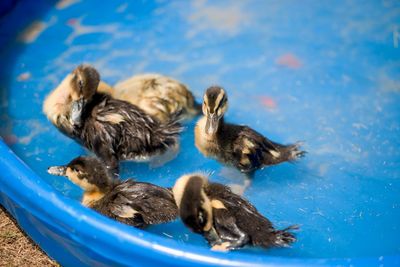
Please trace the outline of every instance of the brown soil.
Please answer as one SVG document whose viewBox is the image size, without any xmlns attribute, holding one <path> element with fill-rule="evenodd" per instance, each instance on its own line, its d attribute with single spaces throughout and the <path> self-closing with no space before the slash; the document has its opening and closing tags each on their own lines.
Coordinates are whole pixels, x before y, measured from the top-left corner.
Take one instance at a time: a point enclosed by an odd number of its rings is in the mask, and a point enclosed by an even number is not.
<svg viewBox="0 0 400 267">
<path fill-rule="evenodd" d="M 21 230 L 16 222 L 6 211 L 1 205 L 0 208 L 0 266 L 21 267 L 27 266 L 31 267 L 36 266 L 59 266 L 56 262 L 51 259 Z"/>
</svg>

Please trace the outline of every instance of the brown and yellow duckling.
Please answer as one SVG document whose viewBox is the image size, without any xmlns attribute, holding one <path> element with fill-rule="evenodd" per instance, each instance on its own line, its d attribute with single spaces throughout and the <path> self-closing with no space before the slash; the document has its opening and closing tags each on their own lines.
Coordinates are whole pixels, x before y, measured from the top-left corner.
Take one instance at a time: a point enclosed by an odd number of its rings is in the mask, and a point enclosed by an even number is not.
<svg viewBox="0 0 400 267">
<path fill-rule="evenodd" d="M 203 235 L 214 250 L 231 250 L 240 248 L 246 245 L 258 246 L 266 248 L 275 247 L 286 247 L 297 239 L 289 230 L 299 228 L 296 226 L 291 226 L 283 230 L 279 230 L 275 229 L 270 221 L 259 213 L 253 205 L 243 198 L 235 194 L 226 186 L 216 183 L 209 183 L 207 177 L 201 174 L 192 174 L 179 177 L 172 190 L 181 219 L 192 231 Z"/>
<path fill-rule="evenodd" d="M 153 157 L 158 156 L 170 150 L 177 150 L 179 146 L 179 134 L 182 129 L 178 120 L 174 118 L 170 121 L 163 123 L 152 117 L 136 106 L 125 101 L 115 99 L 108 94 L 99 92 L 97 90 L 100 80 L 100 76 L 96 69 L 89 65 L 79 65 L 75 71 L 76 75 L 72 78 L 71 89 L 71 102 L 69 114 L 69 122 L 72 128 L 69 135 L 77 140 L 103 160 L 112 173 L 118 175 L 119 160 L 148 160 Z"/>
<path fill-rule="evenodd" d="M 195 102 L 193 95 L 187 86 L 169 77 L 157 74 L 145 74 L 141 75 L 136 75 L 128 79 L 118 83 L 114 87 L 114 92 L 113 96 L 118 99 L 127 101 L 139 107 L 147 113 L 163 122 L 169 121 L 172 116 L 180 111 L 180 118 L 189 118 L 198 114 L 201 112 L 201 105 Z"/>
<path fill-rule="evenodd" d="M 74 183 L 83 189 L 84 193 L 81 202 L 83 205 L 93 209 L 102 214 L 123 223 L 137 227 L 142 228 L 152 224 L 159 224 L 175 220 L 178 214 L 176 205 L 171 190 L 154 185 L 149 183 L 139 182 L 129 179 L 122 181 L 111 177 L 101 161 L 95 158 L 85 157 L 79 157 L 74 159 L 65 166 L 56 166 L 48 168 L 48 172 L 53 175 L 65 176 Z"/>
<path fill-rule="evenodd" d="M 90 86 L 90 80 L 84 82 L 85 76 L 78 78 L 80 72 L 77 67 L 72 73 L 68 74 L 63 80 L 46 98 L 43 105 L 43 111 L 50 121 L 52 123 L 59 129 L 67 134 L 71 134 L 73 130 L 70 120 L 70 113 L 72 101 L 72 88 L 76 88 L 79 87 L 79 82 L 81 81 L 87 85 L 85 86 Z M 113 90 L 111 86 L 110 86 L 104 82 L 100 81 L 98 85 L 97 91 L 103 93 L 111 95 L 113 94 Z"/>
<path fill-rule="evenodd" d="M 97 91 L 108 94 L 117 99 L 126 101 L 137 106 L 150 115 L 162 122 L 167 122 L 174 116 L 179 113 L 179 119 L 184 119 L 193 117 L 201 112 L 201 105 L 196 102 L 193 95 L 187 86 L 169 77 L 157 74 L 144 74 L 140 75 L 136 75 L 126 80 L 117 83 L 114 88 L 100 80 Z M 73 87 L 77 87 L 80 79 L 75 79 L 79 73 L 78 66 L 72 73 L 68 74 L 60 84 L 47 96 L 43 106 L 43 111 L 51 122 L 60 129 L 68 134 L 71 131 L 72 127 L 69 121 L 70 114 L 69 113 L 72 100 L 71 95 Z"/>
<path fill-rule="evenodd" d="M 242 172 L 249 173 L 265 166 L 272 165 L 287 161 L 293 161 L 303 156 L 306 152 L 299 150 L 299 143 L 288 145 L 284 145 L 273 142 L 254 130 L 246 126 L 225 123 L 224 116 L 228 106 L 228 101 L 227 96 L 222 87 L 214 86 L 207 89 L 204 98 L 202 109 L 204 115 L 198 122 L 195 128 L 195 145 L 203 155 L 215 158 L 218 160 L 238 168 Z"/>
</svg>

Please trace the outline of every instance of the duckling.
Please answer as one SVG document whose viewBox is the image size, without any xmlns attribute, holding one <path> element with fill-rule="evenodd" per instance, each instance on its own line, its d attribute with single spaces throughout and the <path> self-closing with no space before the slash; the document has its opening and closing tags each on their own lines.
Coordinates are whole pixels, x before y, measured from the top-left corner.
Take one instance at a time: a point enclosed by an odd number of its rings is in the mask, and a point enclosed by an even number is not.
<svg viewBox="0 0 400 267">
<path fill-rule="evenodd" d="M 69 120 L 73 128 L 72 136 L 103 160 L 109 169 L 113 174 L 118 175 L 118 164 L 120 160 L 149 160 L 153 157 L 163 154 L 171 149 L 177 150 L 179 146 L 179 134 L 182 130 L 181 126 L 176 117 L 172 116 L 170 121 L 162 123 L 136 106 L 125 101 L 115 99 L 106 93 L 97 92 L 100 76 L 96 69 L 89 65 L 81 65 L 75 70 L 76 74 L 73 79 L 71 95 L 72 101 Z"/>
<path fill-rule="evenodd" d="M 202 109 L 204 115 L 198 122 L 195 128 L 195 144 L 198 149 L 203 155 L 215 158 L 220 161 L 234 166 L 242 172 L 246 173 L 250 173 L 265 166 L 277 164 L 282 162 L 295 160 L 303 156 L 306 152 L 299 149 L 300 144 L 283 145 L 273 142 L 254 130 L 246 126 L 237 125 L 225 123 L 224 118 L 225 111 L 226 113 L 228 100 L 224 89 L 218 86 L 212 86 L 206 90 Z"/>
<path fill-rule="evenodd" d="M 137 182 L 132 179 L 122 181 L 111 177 L 101 161 L 95 158 L 87 157 L 77 157 L 64 166 L 55 166 L 48 168 L 48 172 L 53 175 L 65 176 L 71 181 L 83 189 L 84 193 L 81 202 L 84 206 L 91 208 L 104 215 L 121 222 L 130 225 L 140 228 L 153 224 L 159 224 L 175 220 L 178 214 L 176 205 L 171 190 L 157 186 L 153 184 L 142 182 Z"/>
<path fill-rule="evenodd" d="M 156 74 L 144 74 L 142 75 L 136 75 L 126 80 L 117 83 L 114 87 L 114 96 L 115 98 L 127 101 L 139 107 L 147 113 L 163 122 L 170 120 L 171 116 L 181 110 L 180 118 L 189 118 L 200 113 L 201 109 L 201 105 L 195 102 L 193 95 L 185 85 L 169 77 Z"/>
<path fill-rule="evenodd" d="M 53 91 L 49 93 L 44 102 L 43 107 L 43 111 L 52 124 L 62 131 L 67 134 L 72 134 L 73 128 L 70 121 L 70 112 L 72 101 L 71 93 L 73 87 L 78 87 L 76 76 L 79 70 L 75 69 L 72 73 L 68 74 L 63 80 Z M 96 91 L 107 94 L 112 95 L 114 92 L 111 86 L 101 80 Z"/>
<path fill-rule="evenodd" d="M 172 190 L 178 209 L 179 214 L 184 224 L 194 232 L 203 235 L 211 246 L 213 250 L 232 250 L 240 248 L 246 245 L 258 246 L 266 248 L 275 247 L 286 247 L 297 239 L 289 230 L 298 228 L 298 226 L 291 226 L 282 230 L 276 230 L 268 219 L 261 215 L 253 205 L 243 198 L 233 193 L 228 187 L 218 183 L 209 183 L 207 177 L 201 174 L 190 174 L 183 176 L 177 180 Z"/>
</svg>

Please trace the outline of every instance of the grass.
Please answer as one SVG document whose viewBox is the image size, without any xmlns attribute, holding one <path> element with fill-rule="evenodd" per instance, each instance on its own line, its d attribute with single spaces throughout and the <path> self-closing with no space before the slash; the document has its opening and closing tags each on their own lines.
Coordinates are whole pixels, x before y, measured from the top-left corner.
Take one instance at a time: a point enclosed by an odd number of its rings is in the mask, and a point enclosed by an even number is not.
<svg viewBox="0 0 400 267">
<path fill-rule="evenodd" d="M 0 266 L 19 267 L 30 266 L 28 267 L 41 266 L 45 267 L 50 266 L 60 266 L 55 261 L 51 259 L 21 230 L 15 220 L 7 212 L 1 205 L 0 208 Z"/>
</svg>

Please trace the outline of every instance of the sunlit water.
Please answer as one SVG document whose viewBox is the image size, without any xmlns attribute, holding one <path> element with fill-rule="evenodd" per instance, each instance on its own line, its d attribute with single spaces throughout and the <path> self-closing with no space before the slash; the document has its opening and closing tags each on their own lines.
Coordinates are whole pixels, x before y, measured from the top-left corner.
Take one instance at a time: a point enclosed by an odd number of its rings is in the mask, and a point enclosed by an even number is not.
<svg viewBox="0 0 400 267">
<path fill-rule="evenodd" d="M 399 3 L 388 1 L 365 3 L 337 1 L 325 5 L 316 2 L 276 1 L 195 2 L 108 1 L 97 6 L 96 1 L 87 1 L 62 8 L 51 7 L 39 20 L 39 36 L 14 38 L 13 20 L 18 28 L 20 6 L 2 23 L 1 58 L 5 66 L 1 70 L 1 135 L 19 157 L 58 191 L 79 201 L 81 191 L 64 178 L 51 176 L 46 173 L 47 166 L 63 164 L 87 152 L 52 126 L 41 112 L 42 99 L 78 64 L 85 61 L 98 68 L 104 80 L 111 84 L 137 73 L 158 72 L 177 78 L 188 85 L 200 102 L 204 91 L 209 85 L 218 84 L 225 87 L 229 97 L 228 121 L 251 126 L 275 141 L 286 143 L 302 140 L 308 155 L 294 164 L 285 163 L 258 171 L 245 193 L 246 197 L 279 228 L 299 223 L 302 229 L 297 232 L 298 242 L 289 248 L 264 251 L 248 248 L 234 253 L 252 253 L 296 257 L 357 257 L 399 254 L 400 190 L 400 66 Z M 187 123 L 181 138 L 181 151 L 176 159 L 159 168 L 150 168 L 146 163 L 122 163 L 122 178 L 130 177 L 170 187 L 180 175 L 197 171 L 210 173 L 212 181 L 240 185 L 244 180 L 214 160 L 205 158 L 195 149 L 193 131 L 196 119 Z M 178 222 L 148 228 L 152 233 L 181 242 L 208 247 L 201 236 L 193 234 Z"/>
</svg>

